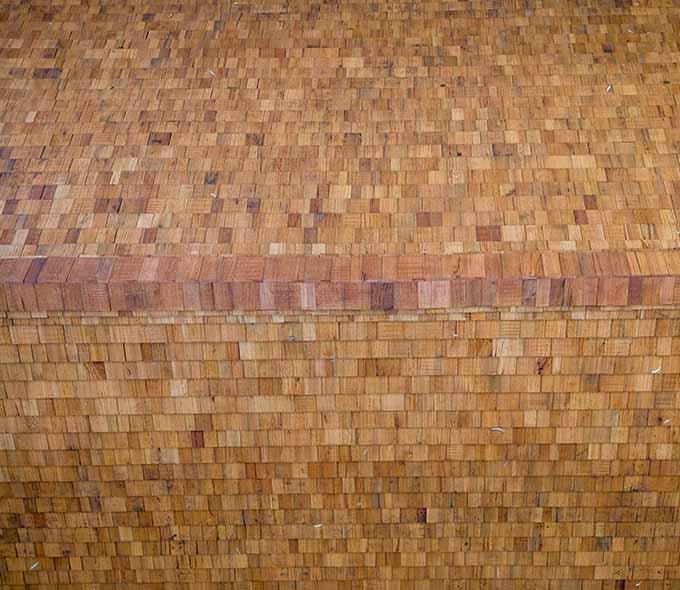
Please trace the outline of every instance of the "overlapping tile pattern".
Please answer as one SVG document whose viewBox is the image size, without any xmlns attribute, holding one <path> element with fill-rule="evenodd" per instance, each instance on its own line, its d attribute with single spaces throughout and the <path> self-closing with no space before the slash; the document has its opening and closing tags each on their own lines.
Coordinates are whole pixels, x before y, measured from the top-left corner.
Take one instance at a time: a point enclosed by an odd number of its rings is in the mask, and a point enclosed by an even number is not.
<svg viewBox="0 0 680 590">
<path fill-rule="evenodd" d="M 0 4 L 0 588 L 88 589 L 367 590 L 680 590 L 680 95 L 680 5 L 670 0 L 352 2 L 348 1 L 43 1 Z"/>
<path fill-rule="evenodd" d="M 680 580 L 680 311 L 603 309 L 413 314 L 247 315 L 200 314 L 10 315 L 0 324 L 0 458 L 1 587 L 149 588 L 197 586 L 203 588 L 499 588 L 678 589 Z"/>
<path fill-rule="evenodd" d="M 653 250 L 679 247 L 678 94 L 678 5 L 672 1 L 538 2 L 395 2 L 303 1 L 221 2 L 192 0 L 188 2 L 47 3 L 7 3 L 0 11 L 0 172 L 0 256 L 278 255 L 287 254 L 413 255 L 500 251 Z"/>
</svg>

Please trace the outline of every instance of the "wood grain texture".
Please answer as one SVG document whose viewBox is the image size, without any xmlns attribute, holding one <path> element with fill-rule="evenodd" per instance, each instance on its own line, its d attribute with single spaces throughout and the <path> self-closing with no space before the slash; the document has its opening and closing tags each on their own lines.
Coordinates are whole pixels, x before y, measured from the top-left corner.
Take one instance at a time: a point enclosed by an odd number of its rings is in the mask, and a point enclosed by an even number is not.
<svg viewBox="0 0 680 590">
<path fill-rule="evenodd" d="M 0 311 L 44 311 L 239 310 L 414 310 L 483 307 L 518 307 L 644 305 L 680 305 L 680 250 L 658 252 L 516 253 L 362 257 L 343 256 L 187 257 L 9 258 L 0 261 Z"/>
<path fill-rule="evenodd" d="M 28 256 L 341 255 L 406 255 L 484 252 L 656 251 L 679 247 L 678 200 L 678 8 L 674 2 L 411 2 L 193 1 L 171 4 L 157 2 L 7 4 L 3 6 L 0 79 L 0 201 L 2 208 L 0 256 Z"/>
<path fill-rule="evenodd" d="M 3 589 L 438 590 L 680 590 L 680 229 L 679 4 L 671 0 L 504 1 L 190 0 L 185 2 L 41 0 L 0 4 L 0 585 Z"/>
<path fill-rule="evenodd" d="M 473 311 L 456 313 L 264 314 L 12 314 L 0 322 L 0 509 L 1 587 L 154 588 L 190 584 L 205 588 L 601 588 L 676 589 L 680 580 L 680 310 L 628 310 L 619 308 L 587 311 Z"/>
</svg>

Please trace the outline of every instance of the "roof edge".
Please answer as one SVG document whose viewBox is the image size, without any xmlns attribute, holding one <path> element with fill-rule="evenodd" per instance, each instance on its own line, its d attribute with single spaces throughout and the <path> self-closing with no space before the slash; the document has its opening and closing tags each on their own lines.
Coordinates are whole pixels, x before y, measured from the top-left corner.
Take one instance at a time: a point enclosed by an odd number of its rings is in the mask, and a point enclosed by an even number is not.
<svg viewBox="0 0 680 590">
<path fill-rule="evenodd" d="M 8 258 L 0 261 L 0 311 L 53 311 L 236 310 L 297 311 L 330 310 L 413 310 L 479 307 L 528 307 L 639 305 L 680 305 L 680 251 L 641 252 L 477 253 L 453 255 L 387 256 L 354 256 L 97 257 Z"/>
</svg>

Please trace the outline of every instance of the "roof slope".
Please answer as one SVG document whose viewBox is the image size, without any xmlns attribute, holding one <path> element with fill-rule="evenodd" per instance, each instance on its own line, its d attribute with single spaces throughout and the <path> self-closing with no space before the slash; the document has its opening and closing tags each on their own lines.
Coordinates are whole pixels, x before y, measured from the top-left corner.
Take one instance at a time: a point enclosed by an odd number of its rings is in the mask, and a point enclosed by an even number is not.
<svg viewBox="0 0 680 590">
<path fill-rule="evenodd" d="M 544 3 L 542 9 L 519 3 L 443 2 L 418 3 L 190 2 L 179 5 L 145 2 L 82 9 L 79 3 L 62 8 L 6 7 L 0 44 L 0 256 L 13 259 L 94 257 L 132 259 L 130 269 L 149 264 L 148 257 L 247 257 L 258 269 L 287 264 L 270 256 L 330 257 L 329 265 L 344 264 L 342 257 L 381 257 L 371 267 L 385 269 L 392 257 L 472 255 L 474 268 L 495 267 L 498 253 L 517 254 L 501 277 L 591 277 L 588 260 L 604 260 L 614 252 L 625 264 L 593 273 L 600 276 L 676 276 L 678 266 L 668 252 L 680 246 L 680 198 L 677 25 L 680 8 L 670 2 L 641 6 L 630 2 Z M 425 278 L 466 278 L 466 273 L 433 273 Z M 352 277 L 352 281 L 391 280 L 380 273 L 376 278 Z M 19 280 L 2 266 L 4 283 Z"/>
</svg>

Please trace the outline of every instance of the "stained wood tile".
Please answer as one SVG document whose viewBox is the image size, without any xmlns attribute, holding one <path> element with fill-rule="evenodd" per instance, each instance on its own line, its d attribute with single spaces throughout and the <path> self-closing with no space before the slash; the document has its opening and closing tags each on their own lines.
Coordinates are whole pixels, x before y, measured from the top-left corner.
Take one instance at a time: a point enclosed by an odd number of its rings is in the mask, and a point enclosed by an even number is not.
<svg viewBox="0 0 680 590">
<path fill-rule="evenodd" d="M 678 6 L 671 1 L 539 2 L 305 2 L 299 1 L 5 3 L 0 16 L 0 587 L 27 588 L 413 589 L 676 590 L 680 587 L 680 398 L 680 174 L 678 170 Z"/>
</svg>

